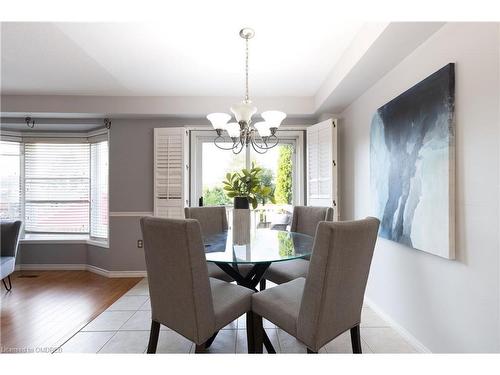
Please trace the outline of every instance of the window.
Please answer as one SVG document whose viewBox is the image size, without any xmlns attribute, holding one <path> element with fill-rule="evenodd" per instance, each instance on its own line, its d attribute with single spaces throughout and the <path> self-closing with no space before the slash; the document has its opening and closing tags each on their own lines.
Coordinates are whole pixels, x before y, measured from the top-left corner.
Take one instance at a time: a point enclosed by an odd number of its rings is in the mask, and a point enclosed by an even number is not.
<svg viewBox="0 0 500 375">
<path fill-rule="evenodd" d="M 90 190 L 89 185 L 90 180 L 89 171 L 90 148 L 88 144 L 32 143 L 25 143 L 25 231 L 39 233 L 89 233 Z"/>
<path fill-rule="evenodd" d="M 0 218 L 14 220 L 22 217 L 21 208 L 21 144 L 18 142 L 1 141 L 0 144 Z"/>
<path fill-rule="evenodd" d="M 1 157 L 1 202 L 0 213 L 2 218 L 19 218 L 24 221 L 25 233 L 44 234 L 44 238 L 52 238 L 57 239 L 59 234 L 66 235 L 70 234 L 83 235 L 99 240 L 106 240 L 108 236 L 108 141 L 97 138 L 94 140 L 85 138 L 63 139 L 25 139 L 19 142 L 2 142 Z"/>
<path fill-rule="evenodd" d="M 91 200 L 90 209 L 91 213 L 90 228 L 90 236 L 96 238 L 108 238 L 108 145 L 107 141 L 102 141 L 100 142 L 91 144 Z"/>
<path fill-rule="evenodd" d="M 266 203 L 270 210 L 279 209 L 284 206 L 301 204 L 303 200 L 304 183 L 303 174 L 303 131 L 280 130 L 279 134 L 280 142 L 278 146 L 269 150 L 264 154 L 258 154 L 251 147 L 244 149 L 240 154 L 234 155 L 231 151 L 218 149 L 213 143 L 215 136 L 213 131 L 199 131 L 191 132 L 191 197 L 191 206 L 198 206 L 199 198 L 203 197 L 203 205 L 207 206 L 220 205 L 232 205 L 233 201 L 224 194 L 222 182 L 227 172 L 234 172 L 251 166 L 252 162 L 263 169 L 263 182 L 275 189 L 275 197 L 279 198 L 277 202 L 278 206 L 271 207 L 270 201 Z M 227 143 L 227 147 L 232 145 Z"/>
<path fill-rule="evenodd" d="M 202 163 L 201 167 L 202 173 L 202 186 L 203 206 L 232 205 L 232 200 L 225 195 L 222 182 L 228 172 L 238 171 L 245 168 L 245 152 L 235 155 L 230 151 L 224 151 L 217 148 L 211 141 L 202 143 Z M 228 143 L 227 147 L 232 146 Z"/>
</svg>

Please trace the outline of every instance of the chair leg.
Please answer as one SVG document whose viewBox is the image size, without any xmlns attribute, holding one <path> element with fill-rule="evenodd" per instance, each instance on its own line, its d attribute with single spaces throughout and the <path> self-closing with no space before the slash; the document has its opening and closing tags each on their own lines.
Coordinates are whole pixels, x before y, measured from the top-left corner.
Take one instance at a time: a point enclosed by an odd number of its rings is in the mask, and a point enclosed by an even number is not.
<svg viewBox="0 0 500 375">
<path fill-rule="evenodd" d="M 204 343 L 200 345 L 196 345 L 195 349 L 195 353 L 198 354 L 203 353 L 205 351 L 206 347 L 205 348 L 205 343 Z"/>
<path fill-rule="evenodd" d="M 259 290 L 262 291 L 266 289 L 266 279 L 261 279 L 260 281 L 260 285 Z"/>
<path fill-rule="evenodd" d="M 253 322 L 254 344 L 254 353 L 263 353 L 263 349 L 264 339 L 263 335 L 264 333 L 262 317 L 254 312 L 252 313 L 253 317 Z"/>
<path fill-rule="evenodd" d="M 211 345 L 215 339 L 219 331 L 216 331 L 204 344 L 204 349 L 208 349 Z"/>
<path fill-rule="evenodd" d="M 253 317 L 253 313 L 249 310 L 246 314 L 246 321 L 247 341 L 248 353 L 255 353 L 255 343 L 254 336 Z"/>
<path fill-rule="evenodd" d="M 148 354 L 152 354 L 156 353 L 157 345 L 159 336 L 160 328 L 160 323 L 153 320 L 152 319 L 151 326 L 150 335 L 147 352 Z"/>
<path fill-rule="evenodd" d="M 350 329 L 351 340 L 353 353 L 356 354 L 362 354 L 361 340 L 360 335 L 360 329 L 359 325 L 356 326 Z"/>
<path fill-rule="evenodd" d="M 319 353 L 308 348 L 307 349 L 307 354 L 316 354 Z"/>
<path fill-rule="evenodd" d="M 5 278 L 3 279 L 2 280 L 4 286 L 7 291 L 10 292 L 12 288 L 12 285 L 10 276 L 11 275 L 7 276 L 8 284 L 9 282 L 9 287 L 7 287 L 7 285 L 5 281 Z"/>
</svg>

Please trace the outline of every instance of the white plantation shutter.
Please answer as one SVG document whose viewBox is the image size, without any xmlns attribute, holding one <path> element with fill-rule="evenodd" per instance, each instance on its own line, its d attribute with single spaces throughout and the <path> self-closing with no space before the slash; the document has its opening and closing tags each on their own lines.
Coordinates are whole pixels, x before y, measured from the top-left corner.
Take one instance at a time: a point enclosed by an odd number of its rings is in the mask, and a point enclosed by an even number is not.
<svg viewBox="0 0 500 375">
<path fill-rule="evenodd" d="M 312 206 L 330 206 L 334 208 L 334 220 L 338 220 L 338 202 L 337 143 L 337 133 L 336 120 L 330 119 L 307 128 L 307 205 Z"/>
<path fill-rule="evenodd" d="M 90 219 L 90 236 L 96 238 L 108 238 L 108 153 L 108 141 L 101 141 L 91 144 L 91 197 L 90 208 L 91 212 Z"/>
<path fill-rule="evenodd" d="M 90 145 L 86 143 L 25 143 L 25 232 L 58 233 L 89 233 L 89 207 L 90 193 L 89 188 L 90 168 L 89 164 L 90 156 Z"/>
<path fill-rule="evenodd" d="M 185 148 L 184 144 L 185 128 L 158 128 L 154 130 L 154 216 L 170 218 L 184 218 L 184 185 L 185 169 L 184 162 Z"/>
</svg>

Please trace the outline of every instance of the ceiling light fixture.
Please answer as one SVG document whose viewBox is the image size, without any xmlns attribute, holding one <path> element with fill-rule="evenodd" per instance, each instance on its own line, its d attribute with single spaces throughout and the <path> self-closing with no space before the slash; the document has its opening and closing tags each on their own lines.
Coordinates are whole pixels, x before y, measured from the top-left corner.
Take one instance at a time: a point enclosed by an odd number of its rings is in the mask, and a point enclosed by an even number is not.
<svg viewBox="0 0 500 375">
<path fill-rule="evenodd" d="M 245 75 L 245 97 L 243 101 L 229 108 L 234 115 L 236 122 L 230 122 L 231 115 L 224 113 L 211 113 L 207 117 L 218 134 L 213 143 L 219 148 L 225 150 L 232 150 L 234 154 L 239 154 L 245 146 L 251 145 L 256 152 L 262 154 L 279 143 L 276 133 L 281 123 L 287 117 L 284 112 L 274 110 L 270 111 L 266 111 L 261 114 L 263 121 L 252 124 L 252 116 L 257 113 L 257 108 L 253 106 L 249 97 L 248 72 L 249 50 L 249 39 L 253 38 L 255 34 L 254 30 L 250 28 L 243 28 L 239 33 L 240 37 L 244 39 L 246 44 Z M 222 135 L 225 130 L 232 141 L 226 140 L 225 136 Z M 224 143 L 232 143 L 232 146 L 228 147 L 223 146 Z"/>
</svg>

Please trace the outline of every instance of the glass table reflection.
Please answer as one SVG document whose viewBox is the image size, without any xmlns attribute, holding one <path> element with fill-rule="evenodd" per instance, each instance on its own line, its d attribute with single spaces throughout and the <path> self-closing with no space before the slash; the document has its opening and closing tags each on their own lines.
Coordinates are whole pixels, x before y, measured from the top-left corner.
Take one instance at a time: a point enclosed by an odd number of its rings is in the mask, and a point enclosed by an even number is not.
<svg viewBox="0 0 500 375">
<path fill-rule="evenodd" d="M 246 236 L 238 236 L 231 230 L 206 236 L 204 240 L 206 257 L 207 261 L 216 263 L 245 264 L 254 264 L 278 262 L 307 257 L 311 254 L 313 239 L 312 237 L 301 233 L 263 229 L 255 229 Z"/>
</svg>

